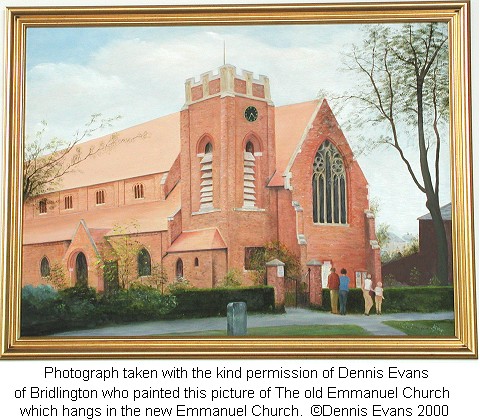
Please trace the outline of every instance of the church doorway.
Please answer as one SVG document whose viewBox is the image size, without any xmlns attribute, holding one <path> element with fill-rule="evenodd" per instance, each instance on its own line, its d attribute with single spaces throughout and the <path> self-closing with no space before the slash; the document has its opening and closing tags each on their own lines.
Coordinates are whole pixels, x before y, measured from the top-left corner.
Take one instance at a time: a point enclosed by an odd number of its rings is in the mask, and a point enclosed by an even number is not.
<svg viewBox="0 0 480 420">
<path fill-rule="evenodd" d="M 75 264 L 76 286 L 79 287 L 88 287 L 88 267 L 86 258 L 84 253 L 81 252 L 77 255 Z"/>
</svg>

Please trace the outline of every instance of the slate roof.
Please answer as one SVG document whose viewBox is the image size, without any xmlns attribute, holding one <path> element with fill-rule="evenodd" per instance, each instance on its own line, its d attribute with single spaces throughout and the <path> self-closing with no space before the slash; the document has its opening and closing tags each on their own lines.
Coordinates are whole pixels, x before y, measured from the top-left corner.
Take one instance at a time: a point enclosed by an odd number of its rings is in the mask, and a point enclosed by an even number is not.
<svg viewBox="0 0 480 420">
<path fill-rule="evenodd" d="M 443 220 L 451 220 L 452 218 L 452 204 L 450 203 L 445 205 L 440 208 L 441 214 Z M 419 217 L 418 220 L 432 220 L 431 214 L 429 213 Z"/>
</svg>

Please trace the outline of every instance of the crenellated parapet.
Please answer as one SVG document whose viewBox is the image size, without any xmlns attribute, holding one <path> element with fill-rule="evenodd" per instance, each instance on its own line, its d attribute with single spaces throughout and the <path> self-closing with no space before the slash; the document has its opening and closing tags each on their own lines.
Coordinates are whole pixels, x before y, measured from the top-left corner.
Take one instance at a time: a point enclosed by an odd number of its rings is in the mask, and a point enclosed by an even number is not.
<svg viewBox="0 0 480 420">
<path fill-rule="evenodd" d="M 220 67 L 216 74 L 212 71 L 201 74 L 199 80 L 192 78 L 186 80 L 185 85 L 185 108 L 194 103 L 214 97 L 240 96 L 264 101 L 272 105 L 269 80 L 267 76 L 261 75 L 256 79 L 251 71 L 242 70 L 241 74 L 237 74 L 237 70 L 235 66 L 227 64 Z"/>
</svg>

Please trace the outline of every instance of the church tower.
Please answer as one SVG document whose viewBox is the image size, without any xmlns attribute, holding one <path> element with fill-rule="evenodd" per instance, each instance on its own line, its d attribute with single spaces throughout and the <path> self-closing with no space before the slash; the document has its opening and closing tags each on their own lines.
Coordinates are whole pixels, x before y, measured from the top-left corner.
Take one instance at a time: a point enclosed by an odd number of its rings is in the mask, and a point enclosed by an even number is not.
<svg viewBox="0 0 480 420">
<path fill-rule="evenodd" d="M 202 74 L 199 81 L 188 79 L 185 84 L 186 101 L 181 113 L 181 139 L 182 231 L 216 228 L 227 246 L 227 267 L 241 269 L 244 265 L 246 248 L 261 246 L 272 239 L 272 232 L 276 231 L 272 213 L 270 191 L 266 186 L 275 169 L 275 140 L 274 107 L 270 97 L 269 79 L 263 75 L 255 79 L 252 72 L 244 71 L 239 75 L 233 65 L 220 66 L 217 74 L 210 72 Z"/>
</svg>

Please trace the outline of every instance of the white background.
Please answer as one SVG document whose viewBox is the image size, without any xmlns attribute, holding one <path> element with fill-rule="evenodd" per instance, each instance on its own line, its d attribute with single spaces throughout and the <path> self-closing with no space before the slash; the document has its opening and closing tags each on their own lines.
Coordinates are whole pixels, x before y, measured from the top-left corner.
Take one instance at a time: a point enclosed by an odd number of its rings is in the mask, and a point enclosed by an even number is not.
<svg viewBox="0 0 480 420">
<path fill-rule="evenodd" d="M 478 388 L 480 373 L 480 362 L 476 360 L 360 360 L 340 361 L 336 360 L 254 361 L 247 360 L 227 361 L 220 360 L 206 361 L 152 361 L 148 360 L 130 361 L 39 361 L 0 361 L 0 397 L 1 417 L 12 420 L 20 418 L 18 407 L 19 402 L 13 398 L 14 391 L 28 385 L 71 387 L 73 383 L 62 383 L 51 380 L 43 380 L 43 367 L 47 365 L 65 368 L 104 368 L 113 365 L 118 368 L 140 366 L 146 368 L 165 369 L 172 366 L 184 366 L 190 369 L 195 366 L 213 369 L 220 365 L 233 369 L 238 367 L 263 369 L 282 366 L 286 368 L 314 368 L 320 370 L 341 366 L 347 366 L 354 369 L 373 368 L 387 370 L 389 366 L 396 366 L 402 369 L 429 369 L 429 378 L 422 381 L 384 380 L 354 381 L 348 383 L 349 387 L 354 385 L 373 387 L 416 386 L 424 388 L 440 388 L 444 386 L 451 390 L 451 399 L 447 402 L 450 407 L 450 419 L 471 418 L 477 412 Z M 478 30 L 479 16 L 478 0 L 472 0 L 472 41 L 473 51 L 472 58 L 473 128 L 475 200 L 476 237 L 479 238 L 479 193 L 479 126 L 478 122 L 479 108 L 479 34 Z M 257 382 L 253 385 L 242 384 L 257 390 L 270 386 L 288 386 L 304 388 L 323 385 L 336 386 L 345 386 L 346 382 L 342 380 L 323 382 L 298 381 L 294 382 L 274 381 Z M 72 5 L 111 5 L 113 2 L 89 1 L 66 2 L 54 1 L 31 1 L 7 0 L 2 2 L 5 6 Z M 154 382 L 143 381 L 135 383 L 125 384 L 116 381 L 116 386 L 153 387 L 167 386 L 165 382 Z M 232 386 L 228 382 L 210 381 L 195 383 L 189 381 L 188 385 L 205 387 Z M 0 24 L 2 35 L 4 34 L 4 9 L 2 5 Z M 407 406 L 405 401 L 391 402 L 390 406 Z M 116 4 L 131 4 L 137 2 L 116 0 Z M 344 403 L 353 406 L 364 402 L 350 401 Z M 231 3 L 231 1 L 209 1 L 206 3 Z M 142 4 L 158 4 L 162 2 L 143 1 Z M 285 401 L 271 401 L 271 404 L 285 404 Z M 477 239 L 476 253 L 478 262 L 479 243 Z M 1 77 L 3 98 L 4 77 Z M 99 389 L 104 386 L 99 382 L 95 384 Z M 186 381 L 180 381 L 181 386 L 187 386 Z M 168 3 L 185 4 L 187 1 Z M 2 50 L 0 56 L 2 63 L 4 55 Z M 238 405 L 238 401 L 233 401 L 232 405 Z M 272 1 L 262 0 L 264 4 Z M 480 277 L 477 267 L 477 278 Z M 74 385 L 81 387 L 82 383 Z"/>
</svg>

